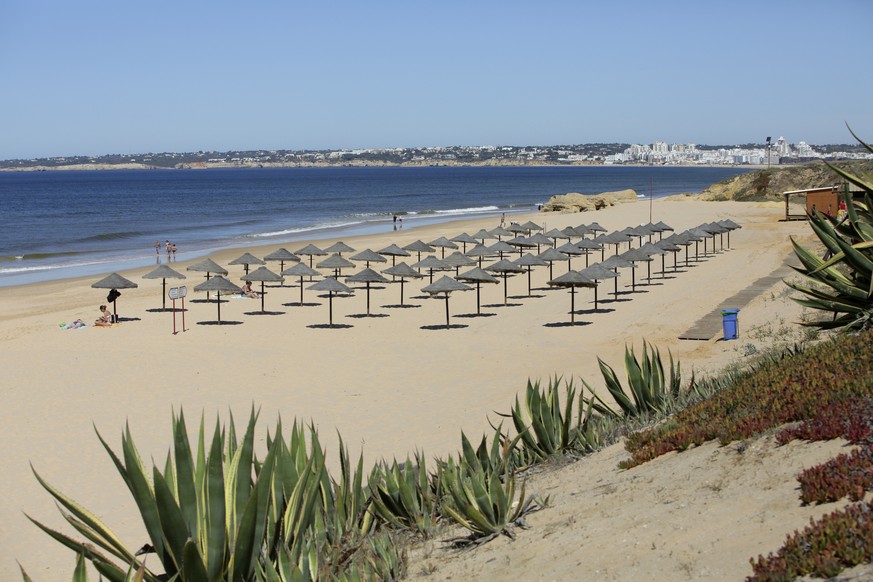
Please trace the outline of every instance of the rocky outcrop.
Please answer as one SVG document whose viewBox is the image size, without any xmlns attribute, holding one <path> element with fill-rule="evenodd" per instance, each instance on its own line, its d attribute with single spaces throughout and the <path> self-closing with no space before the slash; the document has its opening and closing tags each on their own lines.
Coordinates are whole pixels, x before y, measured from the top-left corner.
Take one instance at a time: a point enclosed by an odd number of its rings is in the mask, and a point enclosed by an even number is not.
<svg viewBox="0 0 873 582">
<path fill-rule="evenodd" d="M 698 198 L 704 200 L 727 200 L 750 201 L 783 200 L 782 192 L 811 188 L 841 186 L 844 182 L 843 178 L 822 162 L 808 164 L 779 167 L 743 173 L 714 184 L 703 191 Z M 873 160 L 861 160 L 857 161 L 836 162 L 835 165 L 852 173 L 873 175 Z"/>
<path fill-rule="evenodd" d="M 609 192 L 593 195 L 587 195 L 579 193 L 571 193 L 552 196 L 542 207 L 541 212 L 554 212 L 571 213 L 595 210 L 625 202 L 637 200 L 637 193 L 631 189 Z"/>
</svg>

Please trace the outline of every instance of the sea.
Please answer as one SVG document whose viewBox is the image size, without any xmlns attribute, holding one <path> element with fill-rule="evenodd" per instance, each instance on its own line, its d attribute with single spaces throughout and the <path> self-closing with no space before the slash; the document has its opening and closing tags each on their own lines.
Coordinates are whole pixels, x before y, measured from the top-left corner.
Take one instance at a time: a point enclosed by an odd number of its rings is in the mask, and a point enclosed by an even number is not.
<svg viewBox="0 0 873 582">
<path fill-rule="evenodd" d="M 554 195 L 575 192 L 590 194 L 634 188 L 640 197 L 660 197 L 680 193 L 699 193 L 709 185 L 750 169 L 727 167 L 522 166 L 512 167 L 403 167 L 243 168 L 187 170 L 127 170 L 0 172 L 0 287 L 105 273 L 156 264 L 155 242 L 176 244 L 178 261 L 200 258 L 220 249 L 276 244 L 295 250 L 295 241 L 371 234 L 462 219 L 531 212 Z"/>
</svg>

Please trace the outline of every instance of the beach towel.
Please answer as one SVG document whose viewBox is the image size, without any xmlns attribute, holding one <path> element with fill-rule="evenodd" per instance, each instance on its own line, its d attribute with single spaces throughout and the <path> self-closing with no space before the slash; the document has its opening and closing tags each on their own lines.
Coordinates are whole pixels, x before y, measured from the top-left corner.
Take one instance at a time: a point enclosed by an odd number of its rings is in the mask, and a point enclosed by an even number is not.
<svg viewBox="0 0 873 582">
<path fill-rule="evenodd" d="M 86 323 L 80 319 L 78 319 L 73 322 L 68 324 L 69 323 L 63 322 L 59 323 L 59 329 L 80 329 L 88 326 Z"/>
</svg>

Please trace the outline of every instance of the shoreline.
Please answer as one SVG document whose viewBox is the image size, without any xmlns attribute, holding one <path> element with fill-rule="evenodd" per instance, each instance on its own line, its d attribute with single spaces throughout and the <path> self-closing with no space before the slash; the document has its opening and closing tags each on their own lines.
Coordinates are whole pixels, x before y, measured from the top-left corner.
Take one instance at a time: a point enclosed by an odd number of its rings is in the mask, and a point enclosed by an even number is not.
<svg viewBox="0 0 873 582">
<path fill-rule="evenodd" d="M 344 327 L 327 329 L 328 299 L 306 289 L 305 305 L 299 305 L 296 279 L 266 290 L 266 315 L 259 314 L 260 302 L 228 298 L 222 303 L 222 319 L 241 324 L 215 326 L 216 305 L 191 292 L 186 307 L 187 331 L 173 335 L 172 313 L 161 313 L 161 281 L 140 279 L 153 266 L 121 272 L 140 287 L 122 291 L 117 313 L 128 320 L 115 328 L 99 329 L 91 325 L 107 290 L 89 288 L 96 276 L 0 288 L 0 363 L 8 378 L 0 434 L 7 445 L 7 494 L 0 503 L 0 574 L 8 578 L 19 575 L 16 559 L 37 579 L 63 579 L 73 564 L 73 554 L 50 542 L 21 512 L 68 532 L 49 497 L 35 482 L 30 464 L 50 483 L 95 512 L 131 546 L 140 547 L 144 534 L 134 505 L 94 433 L 95 426 L 115 449 L 126 421 L 145 462 L 163 459 L 170 443 L 170 411 L 183 409 L 191 417 L 245 419 L 253 406 L 261 412 L 261 429 L 278 417 L 314 423 L 333 464 L 339 430 L 353 457 L 363 452 L 365 465 L 378 458 L 403 458 L 417 448 L 429 455 L 455 454 L 462 430 L 473 439 L 486 430 L 495 410 L 506 412 L 527 379 L 582 378 L 598 386 L 596 355 L 614 365 L 620 362 L 626 345 L 638 345 L 643 338 L 682 361 L 684 373 L 704 374 L 740 357 L 740 342 L 677 342 L 676 337 L 716 303 L 781 265 L 790 249 L 788 235 L 804 236 L 809 228 L 804 223 L 780 223 L 781 205 L 768 203 L 708 202 L 678 198 L 654 200 L 654 217 L 682 230 L 728 217 L 744 227 L 731 235 L 731 247 L 632 292 L 627 272 L 621 278 L 619 299 L 592 313 L 589 289 L 576 294 L 577 326 L 568 325 L 569 292 L 547 287 L 548 267 L 534 269 L 530 297 L 523 276 L 509 279 L 506 303 L 503 283 L 482 288 L 483 316 L 476 316 L 476 293 L 458 293 L 451 296 L 452 329 L 443 329 L 444 305 L 419 293 L 427 280 L 406 285 L 406 300 L 417 307 L 396 309 L 400 285 L 390 283 L 372 288 L 373 316 L 365 316 L 365 292 L 333 300 L 334 320 Z M 495 227 L 495 219 L 475 218 L 393 232 L 340 239 L 360 251 Z M 649 201 L 634 201 L 592 212 L 517 215 L 558 228 L 596 221 L 611 230 L 648 221 Z M 753 328 L 781 317 L 795 318 L 764 295 L 743 310 L 743 342 L 753 342 Z M 228 279 L 238 283 L 243 276 L 242 266 L 226 266 L 242 249 L 215 252 L 211 258 L 231 271 Z M 186 260 L 172 266 L 189 277 L 183 282 L 190 288 L 203 280 L 201 273 L 185 272 Z M 58 322 L 82 319 L 88 328 L 60 331 Z M 613 290 L 607 282 L 600 298 Z M 257 255 L 279 245 L 266 245 Z M 557 275 L 568 266 L 555 265 Z"/>
</svg>

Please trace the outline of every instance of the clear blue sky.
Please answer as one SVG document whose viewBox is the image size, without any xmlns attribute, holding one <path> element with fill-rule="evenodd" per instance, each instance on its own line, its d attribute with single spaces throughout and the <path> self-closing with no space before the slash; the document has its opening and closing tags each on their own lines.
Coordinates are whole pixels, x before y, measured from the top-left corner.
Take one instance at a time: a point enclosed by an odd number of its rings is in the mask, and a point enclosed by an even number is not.
<svg viewBox="0 0 873 582">
<path fill-rule="evenodd" d="M 663 1 L 410 1 L 332 2 L 155 0 L 151 2 L 9 0 L 0 11 L 0 159 L 70 155 L 240 149 L 321 149 L 455 145 L 536 145 L 611 142 L 650 143 L 654 141 L 712 144 L 763 142 L 766 136 L 810 143 L 854 143 L 845 121 L 866 141 L 873 141 L 873 51 L 869 46 L 873 0 Z"/>
</svg>

